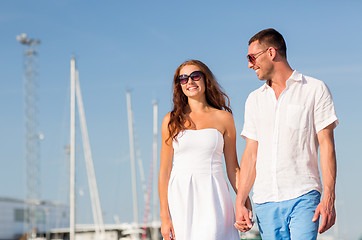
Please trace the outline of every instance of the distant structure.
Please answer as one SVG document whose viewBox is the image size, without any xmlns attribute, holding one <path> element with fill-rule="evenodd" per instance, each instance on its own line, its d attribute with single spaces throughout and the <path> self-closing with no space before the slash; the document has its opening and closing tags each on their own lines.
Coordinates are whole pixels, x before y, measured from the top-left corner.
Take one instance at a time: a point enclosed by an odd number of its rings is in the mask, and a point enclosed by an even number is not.
<svg viewBox="0 0 362 240">
<path fill-rule="evenodd" d="M 37 222 L 37 203 L 41 197 L 40 184 L 40 141 L 43 137 L 38 128 L 39 124 L 39 107 L 38 109 L 39 101 L 38 95 L 39 79 L 39 73 L 38 69 L 39 67 L 38 52 L 37 48 L 41 40 L 28 38 L 26 34 L 24 33 L 16 37 L 17 41 L 21 43 L 24 47 L 23 56 L 23 73 L 24 109 L 25 131 L 24 139 L 25 149 L 25 164 L 26 174 L 25 178 L 26 188 L 26 203 L 24 215 L 24 232 L 28 234 L 27 238 L 33 238 L 36 236 Z"/>
<path fill-rule="evenodd" d="M 79 118 L 82 136 L 83 149 L 86 165 L 91 202 L 94 224 L 93 228 L 95 232 L 94 239 L 99 240 L 106 240 L 106 236 L 99 196 L 94 167 L 86 120 L 84 107 L 79 80 L 79 72 L 76 66 L 76 61 L 74 57 L 71 58 L 71 74 L 70 78 L 71 82 L 70 93 L 70 162 L 70 209 L 69 220 L 70 224 L 69 231 L 69 240 L 81 239 L 81 237 L 76 235 L 76 214 L 75 179 L 75 137 L 75 125 L 76 105 L 78 108 Z"/>
<path fill-rule="evenodd" d="M 31 238 L 34 240 L 66 239 L 61 236 L 65 235 L 58 231 L 52 234 L 50 229 L 57 229 L 69 227 L 69 207 L 61 203 L 49 201 L 38 201 L 37 203 L 37 238 Z M 16 240 L 23 239 L 27 236 L 24 233 L 24 223 L 25 225 L 24 216 L 24 205 L 30 204 L 25 200 L 21 199 L 0 197 L 0 207 L 1 211 L 0 218 L 0 239 L 5 240 Z"/>
</svg>

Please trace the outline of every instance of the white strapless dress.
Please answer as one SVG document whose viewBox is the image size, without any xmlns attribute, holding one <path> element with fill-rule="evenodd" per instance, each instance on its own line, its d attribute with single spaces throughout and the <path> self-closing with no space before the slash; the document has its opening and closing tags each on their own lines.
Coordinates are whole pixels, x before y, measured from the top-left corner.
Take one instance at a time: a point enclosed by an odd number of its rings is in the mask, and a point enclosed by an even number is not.
<svg viewBox="0 0 362 240">
<path fill-rule="evenodd" d="M 170 214 L 173 223 L 175 234 L 177 240 L 240 240 L 238 232 L 233 225 L 235 221 L 233 204 L 230 195 L 227 183 L 223 173 L 223 160 L 222 156 L 224 143 L 223 136 L 217 129 L 208 128 L 199 130 L 185 130 L 178 135 L 177 141 L 173 141 L 174 154 L 173 165 L 168 187 L 168 199 Z"/>
</svg>

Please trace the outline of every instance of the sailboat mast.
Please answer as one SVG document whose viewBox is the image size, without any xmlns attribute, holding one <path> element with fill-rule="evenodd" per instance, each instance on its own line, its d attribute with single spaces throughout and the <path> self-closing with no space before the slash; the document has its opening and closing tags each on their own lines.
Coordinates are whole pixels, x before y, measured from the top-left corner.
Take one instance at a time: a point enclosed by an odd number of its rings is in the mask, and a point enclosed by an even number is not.
<svg viewBox="0 0 362 240">
<path fill-rule="evenodd" d="M 136 180 L 135 159 L 135 154 L 133 128 L 133 120 L 131 104 L 131 98 L 130 93 L 128 90 L 126 94 L 127 104 L 128 121 L 129 133 L 129 137 L 130 155 L 131 165 L 132 183 L 133 203 L 133 212 L 134 222 L 138 224 L 138 202 L 136 184 Z"/>
<path fill-rule="evenodd" d="M 85 113 L 82 95 L 81 92 L 79 80 L 79 73 L 76 69 L 76 96 L 80 122 L 82 137 L 84 156 L 86 164 L 87 173 L 90 193 L 92 210 L 95 228 L 96 238 L 99 239 L 104 239 L 105 235 L 105 231 L 99 196 L 94 167 L 91 150 L 88 132 Z"/>
<path fill-rule="evenodd" d="M 71 93 L 70 96 L 70 150 L 70 230 L 69 234 L 70 240 L 75 240 L 75 86 L 76 72 L 75 59 L 76 58 L 72 57 L 71 62 L 71 72 L 70 81 L 71 79 L 70 88 Z"/>
<path fill-rule="evenodd" d="M 158 199 L 157 182 L 158 184 L 157 177 L 157 151 L 158 131 L 158 105 L 157 101 L 154 101 L 153 104 L 153 224 L 155 224 L 157 220 L 157 216 L 158 210 L 157 208 L 158 204 Z M 155 227 L 152 234 L 153 236 L 152 240 L 153 239 L 159 239 L 158 233 L 158 229 L 157 231 Z"/>
</svg>

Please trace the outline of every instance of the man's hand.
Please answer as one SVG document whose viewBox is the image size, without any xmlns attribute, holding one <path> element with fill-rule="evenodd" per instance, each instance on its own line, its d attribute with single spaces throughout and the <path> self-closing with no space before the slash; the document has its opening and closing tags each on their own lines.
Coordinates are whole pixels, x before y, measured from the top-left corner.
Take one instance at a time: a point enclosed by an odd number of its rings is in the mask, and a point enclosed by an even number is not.
<svg viewBox="0 0 362 240">
<path fill-rule="evenodd" d="M 323 233 L 333 226 L 335 222 L 336 216 L 336 214 L 334 204 L 334 199 L 326 199 L 325 201 L 324 197 L 317 207 L 315 211 L 315 214 L 312 220 L 314 222 L 318 220 L 320 214 L 322 216 L 322 220 L 320 226 L 318 230 L 319 233 Z"/>
<path fill-rule="evenodd" d="M 241 206 L 236 206 L 236 221 L 234 225 L 236 229 L 237 229 L 242 232 L 246 232 L 250 230 L 252 227 L 254 223 L 252 220 L 252 211 L 248 209 L 243 205 Z"/>
</svg>

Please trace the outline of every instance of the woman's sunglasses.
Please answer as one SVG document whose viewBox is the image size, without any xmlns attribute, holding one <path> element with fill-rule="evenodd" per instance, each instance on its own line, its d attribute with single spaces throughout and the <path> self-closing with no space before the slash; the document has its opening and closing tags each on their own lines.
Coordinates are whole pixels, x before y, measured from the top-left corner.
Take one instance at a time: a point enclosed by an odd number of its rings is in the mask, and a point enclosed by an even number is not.
<svg viewBox="0 0 362 240">
<path fill-rule="evenodd" d="M 190 77 L 193 81 L 199 81 L 202 77 L 203 76 L 204 76 L 203 72 L 199 71 L 195 71 L 193 72 L 189 75 L 185 75 L 185 74 L 178 76 L 177 78 L 181 85 L 183 85 L 187 84 L 187 83 Z"/>
</svg>

